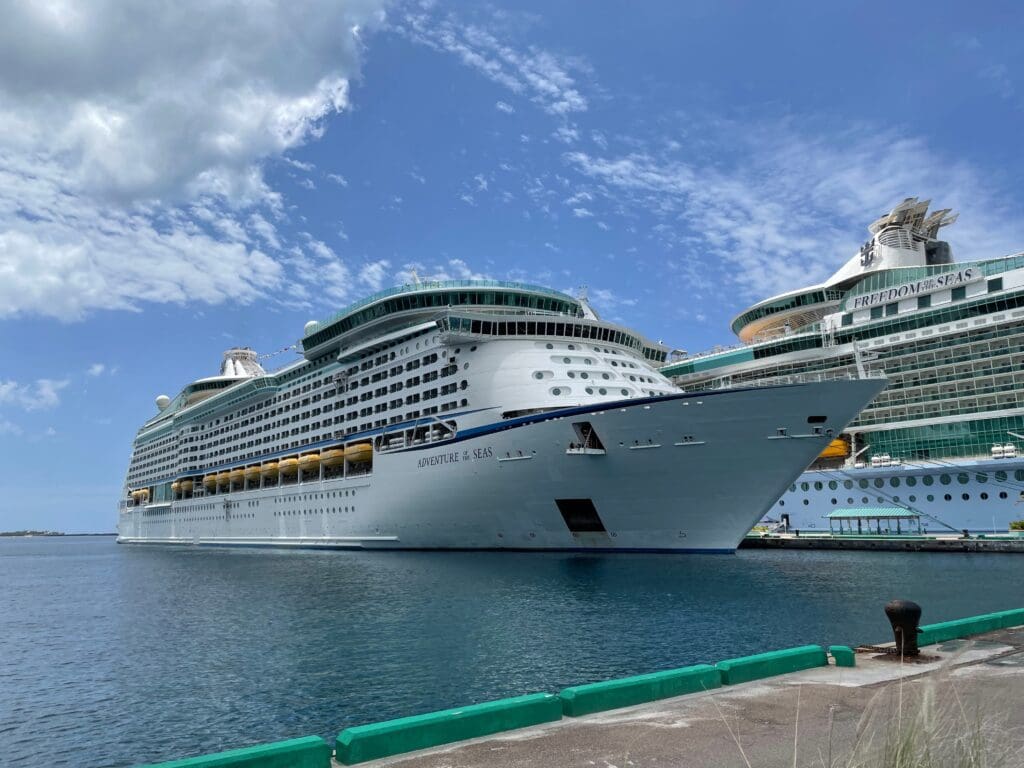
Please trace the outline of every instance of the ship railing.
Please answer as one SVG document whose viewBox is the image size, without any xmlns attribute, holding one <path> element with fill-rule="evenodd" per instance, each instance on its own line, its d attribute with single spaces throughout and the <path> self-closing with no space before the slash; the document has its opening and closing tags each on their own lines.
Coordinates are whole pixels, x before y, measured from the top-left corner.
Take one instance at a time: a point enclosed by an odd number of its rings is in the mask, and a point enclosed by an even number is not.
<svg viewBox="0 0 1024 768">
<path fill-rule="evenodd" d="M 814 383 L 829 381 L 870 379 L 886 379 L 885 371 L 875 370 L 868 370 L 862 377 L 852 372 L 829 371 L 782 375 L 755 379 L 733 380 L 725 378 L 716 380 L 707 384 L 701 389 L 716 390 L 752 387 L 759 387 Z"/>
</svg>

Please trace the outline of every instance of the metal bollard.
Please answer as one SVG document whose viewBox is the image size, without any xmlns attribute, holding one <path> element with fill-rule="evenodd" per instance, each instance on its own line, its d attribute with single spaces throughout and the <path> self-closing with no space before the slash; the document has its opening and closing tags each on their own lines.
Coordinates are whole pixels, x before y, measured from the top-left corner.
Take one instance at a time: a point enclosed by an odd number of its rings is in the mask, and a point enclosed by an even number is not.
<svg viewBox="0 0 1024 768">
<path fill-rule="evenodd" d="M 895 653 L 903 657 L 910 657 L 919 655 L 918 641 L 919 625 L 921 614 L 921 606 L 911 601 L 895 599 L 889 602 L 884 609 L 893 629 L 896 647 Z"/>
</svg>

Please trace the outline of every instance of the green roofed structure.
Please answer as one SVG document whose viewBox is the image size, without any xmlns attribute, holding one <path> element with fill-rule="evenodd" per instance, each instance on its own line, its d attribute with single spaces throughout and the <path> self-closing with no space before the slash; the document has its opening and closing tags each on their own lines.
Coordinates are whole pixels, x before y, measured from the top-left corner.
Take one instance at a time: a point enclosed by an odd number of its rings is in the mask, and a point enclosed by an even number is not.
<svg viewBox="0 0 1024 768">
<path fill-rule="evenodd" d="M 847 533 L 889 535 L 915 532 L 919 534 L 923 532 L 920 515 L 907 509 L 896 507 L 858 507 L 836 509 L 828 514 L 830 532 L 841 534 Z M 833 526 L 838 522 L 838 528 Z M 907 526 L 902 526 L 905 521 Z"/>
</svg>

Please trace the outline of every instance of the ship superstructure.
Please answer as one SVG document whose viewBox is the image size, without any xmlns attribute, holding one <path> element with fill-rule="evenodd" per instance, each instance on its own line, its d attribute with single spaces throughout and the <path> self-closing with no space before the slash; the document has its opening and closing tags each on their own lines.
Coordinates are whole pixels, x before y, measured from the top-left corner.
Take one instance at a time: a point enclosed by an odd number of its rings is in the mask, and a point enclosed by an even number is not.
<svg viewBox="0 0 1024 768">
<path fill-rule="evenodd" d="M 916 512 L 926 530 L 1005 530 L 1010 522 L 1024 517 L 1018 505 L 1024 490 L 1024 461 L 1017 456 L 1024 428 L 1024 253 L 986 260 L 956 263 L 948 242 L 939 239 L 939 230 L 957 220 L 948 208 L 928 214 L 929 201 L 909 198 L 869 226 L 870 239 L 826 282 L 763 300 L 736 316 L 731 326 L 742 345 L 672 362 L 661 370 L 688 392 L 803 375 L 835 376 L 866 369 L 885 371 L 889 385 L 776 504 L 770 516 L 795 528 L 829 528 L 828 516 L 896 509 Z"/>
<path fill-rule="evenodd" d="M 409 284 L 368 297 L 325 321 L 307 323 L 301 342 L 302 359 L 268 374 L 250 349 L 228 350 L 219 375 L 189 383 L 175 398 L 158 397 L 159 412 L 137 433 L 119 512 L 120 542 L 383 548 L 609 549 L 730 551 L 799 472 L 884 384 L 878 379 L 740 389 L 699 396 L 682 393 L 657 371 L 668 350 L 626 328 L 602 321 L 584 300 L 537 286 L 493 281 L 453 281 Z M 764 444 L 774 451 L 736 476 L 736 455 L 759 454 Z"/>
</svg>

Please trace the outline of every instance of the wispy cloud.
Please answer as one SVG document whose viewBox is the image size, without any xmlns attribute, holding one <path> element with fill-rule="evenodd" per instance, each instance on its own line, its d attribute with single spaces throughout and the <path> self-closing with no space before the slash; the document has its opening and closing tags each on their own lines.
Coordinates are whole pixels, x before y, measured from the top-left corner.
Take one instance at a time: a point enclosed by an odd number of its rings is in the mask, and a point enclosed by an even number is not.
<svg viewBox="0 0 1024 768">
<path fill-rule="evenodd" d="M 403 14 L 394 29 L 416 42 L 456 56 L 461 62 L 517 95 L 528 98 L 550 114 L 560 116 L 587 111 L 588 101 L 579 89 L 577 78 L 590 70 L 580 58 L 563 56 L 532 46 L 518 48 L 501 39 L 493 30 L 478 24 L 466 24 L 452 14 L 441 14 L 431 7 L 421 7 Z M 498 105 L 512 106 L 499 101 Z"/>
<path fill-rule="evenodd" d="M 41 378 L 30 384 L 21 384 L 12 380 L 0 381 L 0 405 L 11 405 L 27 411 L 45 410 L 56 407 L 60 402 L 60 393 L 69 383 L 69 379 L 59 380 Z"/>
<path fill-rule="evenodd" d="M 824 279 L 843 263 L 866 236 L 865 225 L 907 196 L 931 196 L 939 205 L 961 209 L 961 222 L 947 233 L 962 258 L 992 257 L 1024 244 L 1021 216 L 1008 213 L 995 179 L 961 162 L 952 162 L 931 150 L 923 140 L 871 125 L 814 133 L 796 129 L 790 121 L 736 127 L 718 120 L 708 131 L 723 145 L 715 163 L 681 160 L 656 148 L 619 155 L 595 155 L 581 151 L 565 153 L 565 162 L 614 205 L 633 216 L 651 216 L 650 237 L 679 255 L 673 267 L 700 281 L 700 270 L 714 270 L 716 281 L 723 279 L 736 283 L 747 297 L 761 297 Z"/>
<path fill-rule="evenodd" d="M 515 111 L 514 107 L 506 102 L 498 100 L 495 105 L 496 109 L 507 114 L 513 114 Z"/>
<path fill-rule="evenodd" d="M 105 364 L 101 363 L 95 363 L 90 365 L 86 372 L 88 376 L 93 377 L 99 377 L 105 372 L 106 368 Z"/>
</svg>

